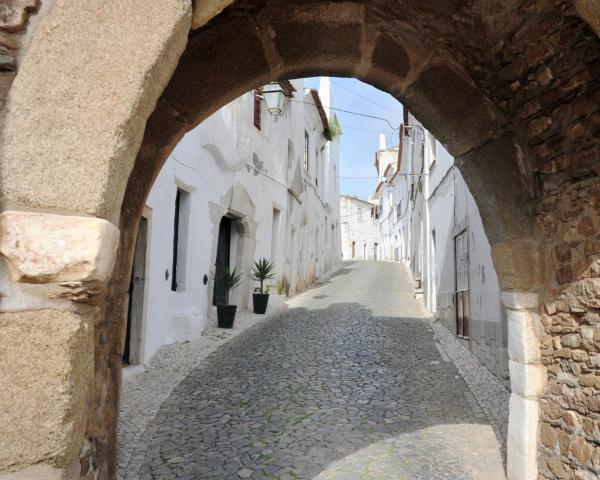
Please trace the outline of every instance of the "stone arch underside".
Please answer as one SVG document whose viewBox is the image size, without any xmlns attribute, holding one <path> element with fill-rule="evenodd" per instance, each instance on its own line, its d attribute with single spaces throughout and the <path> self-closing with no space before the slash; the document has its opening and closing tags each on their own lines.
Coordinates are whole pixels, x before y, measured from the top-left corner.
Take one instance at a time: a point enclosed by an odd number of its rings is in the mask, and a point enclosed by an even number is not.
<svg viewBox="0 0 600 480">
<path fill-rule="evenodd" d="M 512 387 L 509 478 L 537 478 L 538 471 L 548 475 L 557 475 L 557 459 L 583 471 L 594 469 L 593 426 L 569 430 L 570 411 L 581 425 L 595 404 L 587 398 L 598 398 L 591 360 L 598 347 L 594 334 L 598 309 L 597 275 L 598 242 L 598 82 L 594 77 L 600 57 L 599 40 L 566 1 L 550 6 L 532 0 L 517 13 L 513 5 L 461 7 L 445 0 L 410 7 L 399 2 L 236 2 L 184 39 L 193 14 L 187 1 L 173 0 L 154 6 L 134 1 L 98 19 L 96 1 L 84 6 L 56 5 L 39 26 L 8 99 L 2 145 L 2 220 L 12 235 L 2 235 L 0 247 L 12 271 L 18 271 L 34 253 L 51 262 L 56 252 L 32 241 L 48 224 L 58 241 L 65 238 L 64 218 L 76 224 L 82 238 L 91 231 L 100 241 L 84 260 L 93 267 L 99 257 L 115 267 L 110 283 L 95 270 L 74 272 L 68 260 L 59 260 L 51 274 L 30 273 L 12 275 L 10 295 L 15 298 L 0 327 L 30 343 L 40 328 L 52 329 L 53 321 L 72 319 L 72 330 L 55 332 L 57 344 L 64 345 L 66 360 L 57 361 L 56 371 L 71 379 L 72 390 L 56 397 L 65 408 L 53 413 L 34 402 L 38 422 L 54 421 L 53 428 L 64 434 L 48 441 L 34 420 L 26 437 L 32 448 L 20 455 L 20 441 L 0 459 L 0 470 L 16 471 L 34 464 L 82 476 L 98 470 L 102 479 L 114 475 L 115 434 L 127 288 L 138 221 L 149 189 L 169 153 L 185 133 L 223 105 L 255 87 L 273 80 L 322 74 L 354 76 L 396 96 L 448 147 L 472 190 L 489 237 L 509 319 Z M 1 401 L 10 423 L 23 418 L 13 399 L 28 396 L 47 400 L 49 392 L 60 390 L 60 380 L 42 390 L 35 382 L 15 386 L 13 398 Z M 561 428 L 570 433 L 578 450 L 557 453 L 556 439 Z M 567 369 L 582 390 L 566 391 L 559 374 Z M 109 234 L 110 222 L 121 228 L 118 252 Z M 34 123 L 44 135 L 40 146 L 27 130 Z M 89 53 L 81 46 L 87 34 L 96 36 Z M 111 39 L 116 32 L 132 38 L 125 46 Z M 28 252 L 14 251 L 15 240 L 29 242 Z M 110 71 L 105 84 L 93 80 L 100 70 Z M 94 343 L 94 358 L 80 346 Z M 86 55 L 64 55 L 77 47 Z M 104 41 L 102 54 L 93 49 Z M 67 243 L 77 247 L 77 235 Z M 49 68 L 52 61 L 65 68 Z M 547 406 L 561 404 L 559 412 Z"/>
</svg>

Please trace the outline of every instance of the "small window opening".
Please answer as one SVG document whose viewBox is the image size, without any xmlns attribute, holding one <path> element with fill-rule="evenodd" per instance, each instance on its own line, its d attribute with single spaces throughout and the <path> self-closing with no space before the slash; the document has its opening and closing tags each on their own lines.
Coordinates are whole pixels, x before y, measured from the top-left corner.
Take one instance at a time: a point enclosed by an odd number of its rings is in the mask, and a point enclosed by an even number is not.
<svg viewBox="0 0 600 480">
<path fill-rule="evenodd" d="M 254 126 L 259 130 L 261 130 L 261 92 L 257 88 L 254 92 L 254 113 L 253 111 Z"/>
<path fill-rule="evenodd" d="M 190 193 L 178 188 L 175 201 L 173 240 L 173 250 L 171 280 L 171 291 L 183 291 L 185 286 L 185 266 L 187 250 L 187 241 L 189 229 L 190 197 Z"/>
<path fill-rule="evenodd" d="M 309 146 L 310 140 L 308 132 L 305 129 L 304 136 L 304 168 L 307 172 L 309 168 Z"/>
</svg>

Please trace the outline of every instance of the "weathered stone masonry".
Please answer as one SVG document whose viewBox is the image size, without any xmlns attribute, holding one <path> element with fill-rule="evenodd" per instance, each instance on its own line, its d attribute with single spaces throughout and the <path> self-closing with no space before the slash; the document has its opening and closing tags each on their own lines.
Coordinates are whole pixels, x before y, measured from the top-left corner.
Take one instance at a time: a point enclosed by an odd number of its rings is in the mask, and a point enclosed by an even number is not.
<svg viewBox="0 0 600 480">
<path fill-rule="evenodd" d="M 0 6 L 0 108 L 1 110 L 17 72 L 18 61 L 21 45 L 30 14 L 38 9 L 40 0 L 10 0 L 3 2 Z"/>
<path fill-rule="evenodd" d="M 5 122 L 0 149 L 0 200 L 5 217 L 29 219 L 1 246 L 13 276 L 3 283 L 1 345 L 17 337 L 22 350 L 5 349 L 3 372 L 14 370 L 11 358 L 30 352 L 31 363 L 22 366 L 27 382 L 9 375 L 11 391 L 0 394 L 1 425 L 25 419 L 27 449 L 21 444 L 20 430 L 10 427 L 0 439 L 8 446 L 0 457 L 0 475 L 28 471 L 26 478 L 54 475 L 110 477 L 114 471 L 114 437 L 120 381 L 120 362 L 133 242 L 145 196 L 168 153 L 186 131 L 231 99 L 269 80 L 326 73 L 356 76 L 389 92 L 405 102 L 455 157 L 478 203 L 504 293 L 502 301 L 509 314 L 509 350 L 512 393 L 508 451 L 510 479 L 595 479 L 600 471 L 599 394 L 599 280 L 600 41 L 592 29 L 598 29 L 598 0 L 535 0 L 495 2 L 416 2 L 238 1 L 217 1 L 187 0 L 54 2 L 35 28 L 4 107 Z M 70 258 L 77 266 L 68 277 L 53 277 L 63 259 L 44 242 L 21 254 L 17 246 L 44 220 L 65 252 L 78 252 L 77 234 L 97 221 L 99 240 L 93 249 Z M 116 267 L 108 285 L 106 275 L 81 269 L 81 258 L 96 266 L 102 257 L 111 265 L 116 251 L 116 224 L 120 227 Z M 23 37 L 6 29 L 12 18 L 24 19 L 10 14 L 0 28 L 2 44 Z M 33 2 L 12 0 L 8 12 L 31 12 Z M 13 61 L 6 57 L 3 86 L 14 78 Z M 34 270 L 30 260 L 39 254 L 48 269 Z M 17 58 L 18 44 L 13 43 L 7 57 Z M 2 280 L 10 278 L 4 259 Z M 76 226 L 61 231 L 70 220 Z M 49 410 L 50 400 L 61 407 Z"/>
<path fill-rule="evenodd" d="M 548 369 L 547 386 L 541 404 L 540 476 L 544 478 L 593 479 L 600 474 L 600 330 L 596 327 L 600 305 L 600 133 L 600 51 L 595 33 L 577 18 L 569 3 L 562 3 L 561 14 L 549 12 L 541 17 L 538 27 L 520 32 L 521 39 L 508 47 L 509 52 L 522 58 L 509 64 L 502 72 L 510 86 L 511 93 L 505 101 L 515 108 L 519 121 L 523 123 L 535 158 L 534 193 L 536 201 L 538 235 L 541 241 L 541 277 L 545 302 L 541 317 L 540 334 L 542 362 Z M 531 42 L 539 35 L 538 28 L 547 36 L 545 42 Z"/>
<path fill-rule="evenodd" d="M 546 478 L 566 478 L 589 479 L 596 478 L 600 471 L 600 250 L 598 222 L 600 207 L 600 182 L 596 177 L 565 185 L 545 197 L 541 207 L 541 224 L 547 238 L 560 238 L 564 242 L 550 241 L 546 244 L 548 272 L 556 297 L 545 304 L 541 319 L 543 324 L 542 349 L 543 360 L 548 369 L 548 385 L 541 409 L 541 442 L 542 472 Z"/>
</svg>

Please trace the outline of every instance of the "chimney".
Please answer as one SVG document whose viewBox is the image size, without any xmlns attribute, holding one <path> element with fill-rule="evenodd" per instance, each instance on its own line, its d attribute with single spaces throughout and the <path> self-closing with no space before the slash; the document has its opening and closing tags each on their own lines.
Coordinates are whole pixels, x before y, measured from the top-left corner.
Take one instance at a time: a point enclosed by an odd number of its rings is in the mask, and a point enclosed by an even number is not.
<svg viewBox="0 0 600 480">
<path fill-rule="evenodd" d="M 384 133 L 382 132 L 379 137 L 379 149 L 382 150 L 386 148 L 386 138 Z"/>
</svg>

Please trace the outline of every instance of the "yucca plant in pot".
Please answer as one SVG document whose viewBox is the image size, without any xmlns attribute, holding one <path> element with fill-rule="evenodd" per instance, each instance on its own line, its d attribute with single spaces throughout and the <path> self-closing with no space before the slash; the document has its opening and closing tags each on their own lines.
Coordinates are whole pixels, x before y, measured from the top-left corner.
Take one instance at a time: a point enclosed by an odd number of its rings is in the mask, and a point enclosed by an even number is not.
<svg viewBox="0 0 600 480">
<path fill-rule="evenodd" d="M 275 278 L 274 266 L 270 260 L 264 258 L 257 261 L 255 261 L 251 268 L 250 277 L 254 280 L 260 282 L 260 287 L 256 288 L 253 294 L 253 301 L 254 313 L 263 314 L 265 313 L 268 305 L 269 295 L 269 289 L 264 287 L 264 281 Z"/>
<path fill-rule="evenodd" d="M 229 297 L 230 291 L 241 283 L 242 273 L 236 273 L 235 267 L 232 272 L 227 268 L 220 268 L 212 275 L 214 282 L 220 286 L 224 295 L 224 303 L 217 303 L 217 308 L 218 328 L 232 328 L 234 321 L 237 308 L 237 305 L 229 305 Z"/>
</svg>

